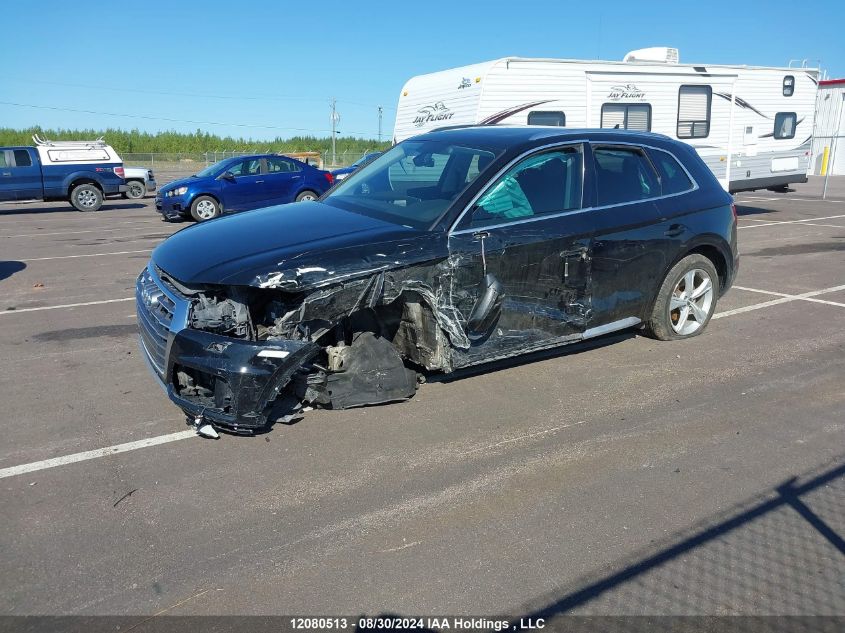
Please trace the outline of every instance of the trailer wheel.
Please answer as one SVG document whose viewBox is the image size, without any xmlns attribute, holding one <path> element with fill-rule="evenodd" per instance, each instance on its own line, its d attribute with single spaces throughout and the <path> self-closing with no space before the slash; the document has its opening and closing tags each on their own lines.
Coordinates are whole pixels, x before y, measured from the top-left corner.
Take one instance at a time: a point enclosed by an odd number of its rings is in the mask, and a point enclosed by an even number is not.
<svg viewBox="0 0 845 633">
<path fill-rule="evenodd" d="M 103 202 L 103 194 L 97 187 L 91 184 L 80 184 L 73 189 L 71 193 L 70 200 L 71 204 L 79 211 L 95 211 L 99 210 Z"/>
<path fill-rule="evenodd" d="M 125 199 L 140 199 L 144 197 L 146 193 L 146 189 L 145 184 L 141 181 L 134 180 L 130 181 L 127 181 L 127 191 L 122 194 Z"/>
</svg>

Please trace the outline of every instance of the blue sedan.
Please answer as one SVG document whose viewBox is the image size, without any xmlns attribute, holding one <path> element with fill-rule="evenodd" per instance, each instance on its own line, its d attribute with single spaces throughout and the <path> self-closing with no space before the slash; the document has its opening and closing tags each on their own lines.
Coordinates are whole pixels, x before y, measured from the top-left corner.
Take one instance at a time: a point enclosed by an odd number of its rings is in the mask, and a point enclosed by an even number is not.
<svg viewBox="0 0 845 633">
<path fill-rule="evenodd" d="M 199 222 L 215 218 L 221 215 L 303 200 L 315 200 L 331 187 L 335 180 L 332 174 L 291 158 L 272 154 L 231 158 L 218 162 L 192 176 L 169 183 L 161 188 L 156 198 L 156 208 L 166 221 L 190 217 Z"/>
<path fill-rule="evenodd" d="M 370 163 L 383 154 L 383 152 L 371 152 L 373 153 L 368 153 L 363 156 L 357 161 L 348 167 L 336 169 L 331 172 L 337 181 L 342 180 L 361 167 Z"/>
</svg>

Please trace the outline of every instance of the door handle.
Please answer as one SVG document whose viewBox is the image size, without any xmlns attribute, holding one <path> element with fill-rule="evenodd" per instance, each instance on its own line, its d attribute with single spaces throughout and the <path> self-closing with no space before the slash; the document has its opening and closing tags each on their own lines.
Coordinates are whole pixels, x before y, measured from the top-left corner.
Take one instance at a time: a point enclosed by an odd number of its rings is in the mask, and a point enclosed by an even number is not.
<svg viewBox="0 0 845 633">
<path fill-rule="evenodd" d="M 256 180 L 255 183 L 258 184 L 264 183 L 264 180 Z"/>
<path fill-rule="evenodd" d="M 478 231 L 474 233 L 473 232 L 473 237 L 476 239 L 482 240 L 487 238 L 491 235 L 488 231 L 484 230 L 480 231 Z"/>
<path fill-rule="evenodd" d="M 293 176 L 291 179 L 293 180 L 298 179 L 302 178 L 300 177 L 302 176 Z"/>
<path fill-rule="evenodd" d="M 3 171 L 2 176 L 7 177 L 11 177 L 11 172 L 4 172 Z"/>
<path fill-rule="evenodd" d="M 667 237 L 676 237 L 684 233 L 688 228 L 681 224 L 673 224 L 663 233 Z"/>
</svg>

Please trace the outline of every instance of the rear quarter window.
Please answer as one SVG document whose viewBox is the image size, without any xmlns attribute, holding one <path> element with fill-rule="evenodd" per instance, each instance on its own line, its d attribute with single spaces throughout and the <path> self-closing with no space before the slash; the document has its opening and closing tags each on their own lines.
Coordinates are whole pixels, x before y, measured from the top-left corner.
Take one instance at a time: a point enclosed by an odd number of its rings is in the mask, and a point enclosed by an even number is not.
<svg viewBox="0 0 845 633">
<path fill-rule="evenodd" d="M 651 150 L 651 157 L 658 171 L 661 181 L 663 195 L 670 195 L 682 193 L 692 190 L 695 185 L 677 159 L 669 153 L 661 150 Z"/>
<path fill-rule="evenodd" d="M 595 147 L 593 152 L 597 185 L 597 206 L 604 206 L 636 202 L 661 195 L 658 179 L 648 158 L 640 148 L 603 147 Z"/>
</svg>

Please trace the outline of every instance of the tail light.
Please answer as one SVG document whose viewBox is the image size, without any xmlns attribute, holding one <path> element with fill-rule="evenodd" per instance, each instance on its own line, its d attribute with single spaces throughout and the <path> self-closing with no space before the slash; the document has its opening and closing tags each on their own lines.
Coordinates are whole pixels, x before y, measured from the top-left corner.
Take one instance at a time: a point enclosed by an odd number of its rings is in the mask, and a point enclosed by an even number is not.
<svg viewBox="0 0 845 633">
<path fill-rule="evenodd" d="M 115 167 L 113 171 L 117 175 L 121 178 L 125 178 L 125 171 L 123 167 L 119 167 Z"/>
<path fill-rule="evenodd" d="M 735 203 L 730 204 L 734 220 L 738 220 L 738 215 L 737 208 Z"/>
<path fill-rule="evenodd" d="M 329 172 L 325 172 L 324 175 L 330 185 L 334 185 L 335 178 L 333 174 Z"/>
</svg>

